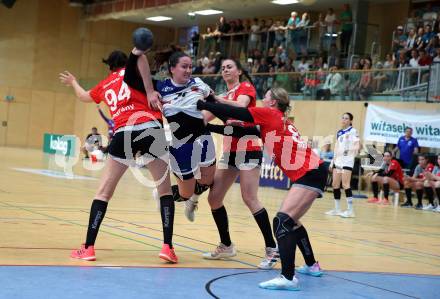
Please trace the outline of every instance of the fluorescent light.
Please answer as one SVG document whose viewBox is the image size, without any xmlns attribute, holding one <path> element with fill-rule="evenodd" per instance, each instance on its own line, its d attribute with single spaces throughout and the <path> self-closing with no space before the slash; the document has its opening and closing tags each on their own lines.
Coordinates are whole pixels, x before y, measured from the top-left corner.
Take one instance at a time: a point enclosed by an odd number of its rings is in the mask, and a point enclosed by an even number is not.
<svg viewBox="0 0 440 299">
<path fill-rule="evenodd" d="M 197 14 L 194 12 L 188 12 L 188 15 L 190 16 L 194 16 Z"/>
<path fill-rule="evenodd" d="M 172 18 L 171 17 L 161 16 L 157 16 L 153 17 L 147 17 L 146 20 L 158 22 L 172 20 Z"/>
<path fill-rule="evenodd" d="M 205 9 L 207 10 L 194 11 L 195 14 L 204 15 L 209 15 L 222 14 L 223 12 L 223 11 L 211 9 Z"/>
<path fill-rule="evenodd" d="M 274 1 L 270 1 L 274 4 L 282 5 L 286 5 L 298 3 L 301 1 L 299 0 L 272 0 Z"/>
</svg>

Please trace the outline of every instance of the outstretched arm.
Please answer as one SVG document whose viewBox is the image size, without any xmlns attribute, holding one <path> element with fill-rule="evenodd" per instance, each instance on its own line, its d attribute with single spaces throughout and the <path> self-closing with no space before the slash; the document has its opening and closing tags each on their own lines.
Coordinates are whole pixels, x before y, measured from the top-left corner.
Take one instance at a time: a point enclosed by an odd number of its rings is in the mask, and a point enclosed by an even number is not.
<svg viewBox="0 0 440 299">
<path fill-rule="evenodd" d="M 256 126 L 251 127 L 233 126 L 207 124 L 207 129 L 211 132 L 228 136 L 239 138 L 246 136 L 256 136 L 260 137 L 260 132 Z"/>
<path fill-rule="evenodd" d="M 64 72 L 59 74 L 60 81 L 64 84 L 68 86 L 72 86 L 74 90 L 77 97 L 83 102 L 92 102 L 93 100 L 91 96 L 90 97 L 90 92 L 85 90 L 82 86 L 80 86 L 75 77 L 75 76 L 68 71 L 64 71 Z"/>
<path fill-rule="evenodd" d="M 197 103 L 197 110 L 206 110 L 212 112 L 216 116 L 220 118 L 226 118 L 224 117 L 240 120 L 247 122 L 254 122 L 252 115 L 247 108 L 235 107 L 229 105 L 218 103 L 212 103 L 199 100 Z"/>
</svg>

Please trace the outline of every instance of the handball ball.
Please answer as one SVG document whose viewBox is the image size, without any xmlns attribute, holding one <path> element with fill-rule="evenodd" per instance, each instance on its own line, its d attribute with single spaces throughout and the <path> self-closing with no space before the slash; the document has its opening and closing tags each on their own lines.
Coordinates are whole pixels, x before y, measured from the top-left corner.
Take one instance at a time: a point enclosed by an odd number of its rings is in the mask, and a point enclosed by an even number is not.
<svg viewBox="0 0 440 299">
<path fill-rule="evenodd" d="M 152 47 L 153 43 L 153 35 L 151 31 L 149 29 L 141 27 L 141 28 L 136 29 L 133 33 L 132 37 L 134 46 L 138 49 L 144 51 L 146 51 Z"/>
</svg>

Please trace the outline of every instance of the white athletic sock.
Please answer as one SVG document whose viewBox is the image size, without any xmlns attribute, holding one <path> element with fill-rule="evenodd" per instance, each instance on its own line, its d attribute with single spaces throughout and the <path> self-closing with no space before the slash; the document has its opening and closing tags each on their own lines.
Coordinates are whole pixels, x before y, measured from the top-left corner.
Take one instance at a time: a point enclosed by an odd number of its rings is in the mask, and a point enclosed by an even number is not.
<svg viewBox="0 0 440 299">
<path fill-rule="evenodd" d="M 347 208 L 349 211 L 353 211 L 353 198 L 351 197 L 349 197 L 345 200 L 347 200 Z"/>
<path fill-rule="evenodd" d="M 335 202 L 335 210 L 340 210 L 340 200 L 334 200 Z"/>
</svg>

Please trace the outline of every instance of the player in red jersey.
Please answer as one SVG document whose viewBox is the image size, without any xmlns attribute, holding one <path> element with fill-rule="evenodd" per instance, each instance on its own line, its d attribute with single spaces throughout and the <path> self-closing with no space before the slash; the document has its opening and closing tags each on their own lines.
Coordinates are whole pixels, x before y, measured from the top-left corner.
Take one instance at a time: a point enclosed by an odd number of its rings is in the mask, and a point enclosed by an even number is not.
<svg viewBox="0 0 440 299">
<path fill-rule="evenodd" d="M 164 242 L 160 257 L 170 262 L 176 263 L 177 259 L 172 246 L 172 242 L 174 211 L 174 201 L 172 197 L 168 167 L 168 157 L 167 144 L 164 133 L 160 111 L 150 110 L 149 101 L 154 102 L 158 100 L 151 86 L 143 87 L 129 85 L 124 81 L 125 67 L 127 60 L 126 54 L 120 51 L 114 51 L 103 62 L 109 66 L 110 74 L 95 87 L 87 91 L 81 87 L 74 76 L 67 71 L 60 74 L 61 82 L 73 88 L 77 96 L 82 102 L 99 104 L 103 100 L 108 106 L 115 125 L 115 132 L 108 149 L 109 157 L 102 175 L 99 187 L 91 207 L 89 222 L 86 240 L 80 249 L 72 251 L 71 257 L 91 261 L 96 259 L 95 255 L 94 246 L 100 225 L 105 215 L 108 204 L 120 179 L 130 165 L 134 165 L 134 157 L 139 151 L 149 163 L 148 168 L 154 180 L 161 197 L 161 212 L 164 238 Z M 148 92 L 147 98 L 145 88 Z"/>
<path fill-rule="evenodd" d="M 263 107 L 253 107 L 249 108 L 233 107 L 229 105 L 199 101 L 197 105 L 200 110 L 207 110 L 219 117 L 228 117 L 252 123 L 258 126 L 265 149 L 269 155 L 274 157 L 275 162 L 285 175 L 289 177 L 293 184 L 287 195 L 282 202 L 281 207 L 274 219 L 273 224 L 274 233 L 277 240 L 281 262 L 281 276 L 259 284 L 260 288 L 271 289 L 299 290 L 298 279 L 294 276 L 295 252 L 297 244 L 306 260 L 306 265 L 300 268 L 297 272 L 315 276 L 322 276 L 322 270 L 314 257 L 312 248 L 306 231 L 299 219 L 307 212 L 316 198 L 322 196 L 326 182 L 328 171 L 323 163 L 302 138 L 293 123 L 287 119 L 285 114 L 289 111 L 290 101 L 287 92 L 281 88 L 273 88 L 267 92 L 263 101 Z"/>
<path fill-rule="evenodd" d="M 394 192 L 398 192 L 403 189 L 404 184 L 403 181 L 404 174 L 399 162 L 392 157 L 392 153 L 389 151 L 384 151 L 383 158 L 384 162 L 380 170 L 371 176 L 371 181 L 374 197 L 367 202 L 374 203 L 381 203 L 386 205 L 390 204 L 388 198 L 390 189 L 394 191 Z M 384 194 L 384 198 L 382 202 L 378 199 L 379 187 L 381 186 Z"/>
<path fill-rule="evenodd" d="M 429 204 L 433 206 L 433 193 L 432 188 L 428 187 L 426 182 L 425 172 L 432 172 L 434 168 L 434 164 L 430 163 L 425 155 L 421 154 L 418 158 L 418 164 L 415 169 L 412 177 L 406 176 L 404 178 L 404 186 L 407 200 L 401 207 L 412 207 L 412 191 L 415 190 L 417 197 L 418 202 L 415 208 L 418 209 L 423 209 L 422 201 L 424 189 L 429 200 Z"/>
<path fill-rule="evenodd" d="M 223 136 L 223 153 L 216 170 L 213 185 L 209 191 L 208 200 L 220 237 L 220 243 L 213 252 L 204 253 L 203 257 L 207 259 L 220 259 L 235 256 L 236 252 L 234 245 L 231 241 L 228 226 L 228 216 L 223 204 L 227 191 L 240 175 L 240 187 L 243 200 L 253 215 L 260 229 L 265 241 L 265 257 L 259 265 L 260 269 L 270 269 L 275 266 L 278 255 L 275 241 L 273 237 L 268 213 L 257 197 L 260 175 L 260 168 L 262 161 L 262 152 L 261 143 L 257 136 L 241 139 L 230 136 Z M 217 102 L 237 107 L 256 107 L 256 91 L 249 76 L 238 61 L 227 59 L 222 62 L 222 76 L 228 88 L 225 97 L 216 97 Z M 232 122 L 236 125 L 247 126 L 254 125 L 231 119 L 224 119 L 227 124 Z M 246 77 L 249 81 L 240 81 L 241 77 Z"/>
<path fill-rule="evenodd" d="M 425 172 L 425 176 L 428 180 L 429 186 L 435 190 L 438 200 L 438 204 L 436 209 L 433 210 L 436 212 L 440 212 L 440 155 L 438 155 L 437 158 L 437 164 L 434 168 L 431 174 L 430 172 Z"/>
</svg>

